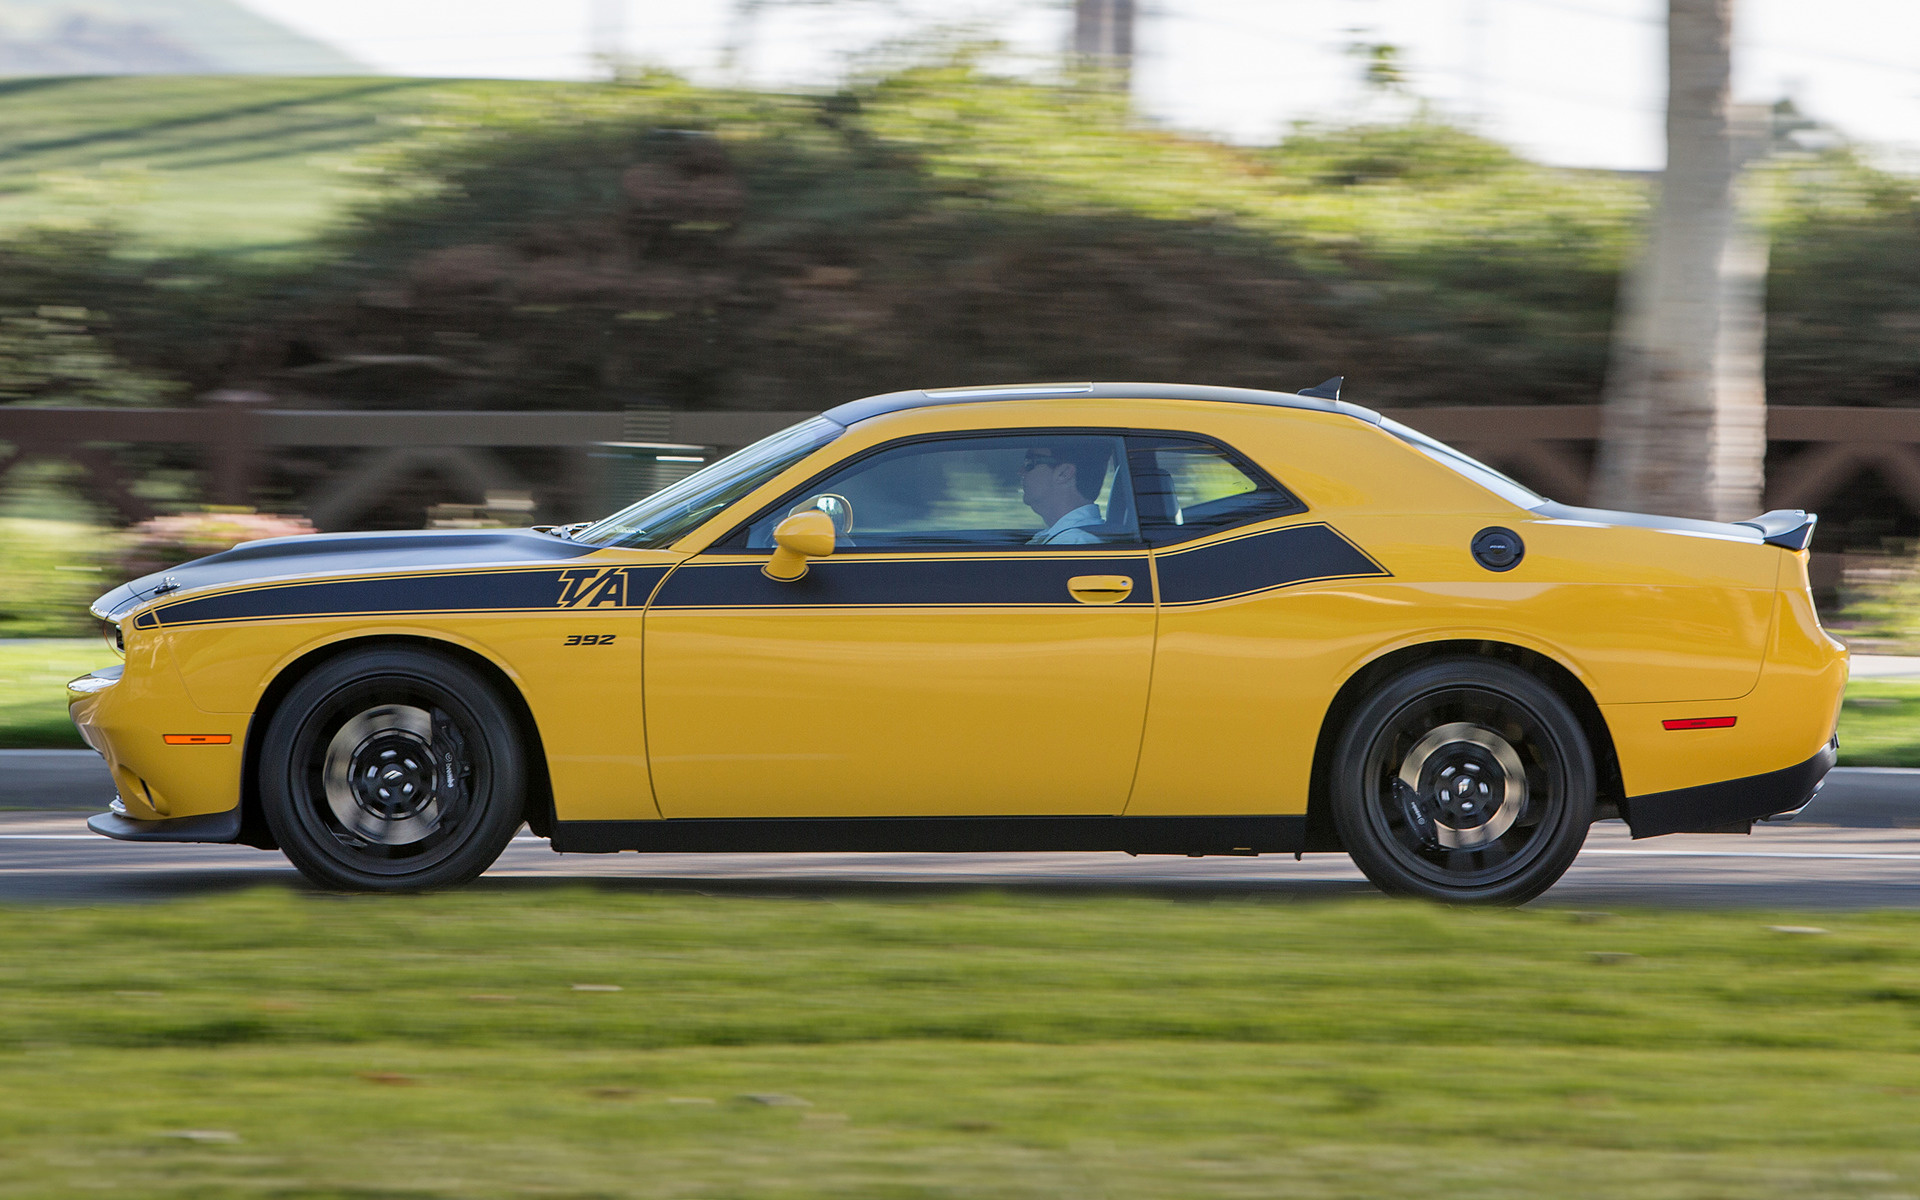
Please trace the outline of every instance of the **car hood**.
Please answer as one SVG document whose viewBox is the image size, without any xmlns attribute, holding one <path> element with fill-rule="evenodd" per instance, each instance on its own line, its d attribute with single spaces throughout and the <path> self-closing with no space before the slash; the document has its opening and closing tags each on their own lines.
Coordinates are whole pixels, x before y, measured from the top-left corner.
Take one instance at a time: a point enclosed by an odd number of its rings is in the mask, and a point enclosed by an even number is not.
<svg viewBox="0 0 1920 1200">
<path fill-rule="evenodd" d="M 103 595 L 91 606 L 95 617 L 117 620 L 150 599 L 198 588 L 243 583 L 284 577 L 564 560 L 587 555 L 601 548 L 529 530 L 443 530 L 309 535 L 259 540 L 138 578 Z"/>
</svg>

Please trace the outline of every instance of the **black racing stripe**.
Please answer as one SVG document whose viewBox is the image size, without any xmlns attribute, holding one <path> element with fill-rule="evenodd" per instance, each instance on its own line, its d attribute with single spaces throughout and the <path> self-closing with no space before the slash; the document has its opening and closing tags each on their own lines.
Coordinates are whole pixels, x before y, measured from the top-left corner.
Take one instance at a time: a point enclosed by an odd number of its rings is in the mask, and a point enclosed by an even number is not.
<svg viewBox="0 0 1920 1200">
<path fill-rule="evenodd" d="M 1327 525 L 1318 523 L 1291 527 L 1208 545 L 1189 551 L 1161 554 L 1157 560 L 1163 604 L 1203 603 L 1313 580 L 1387 575 L 1391 574 Z"/>
<path fill-rule="evenodd" d="M 516 611 L 568 608 L 585 611 L 642 607 L 666 568 L 629 566 L 485 571 L 410 577 L 379 577 L 280 585 L 183 600 L 143 614 L 140 624 L 178 625 L 273 618 L 313 617 L 345 614 Z"/>
<path fill-rule="evenodd" d="M 766 578 L 759 562 L 688 565 L 675 572 L 661 589 L 654 608 L 838 606 L 996 606 L 1081 605 L 1068 593 L 1068 579 L 1083 575 L 1126 575 L 1134 580 L 1134 588 L 1121 605 L 1151 605 L 1153 595 L 1145 557 L 1117 559 L 1060 558 L 1040 553 L 1014 559 L 863 561 L 856 559 L 816 560 L 802 579 L 786 582 Z"/>
</svg>

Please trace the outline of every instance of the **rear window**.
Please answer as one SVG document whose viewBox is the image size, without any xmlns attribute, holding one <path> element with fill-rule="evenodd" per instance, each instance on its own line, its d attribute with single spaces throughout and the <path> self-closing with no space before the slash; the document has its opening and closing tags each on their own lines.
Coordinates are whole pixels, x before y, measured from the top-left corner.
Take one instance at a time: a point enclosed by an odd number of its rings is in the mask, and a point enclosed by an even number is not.
<svg viewBox="0 0 1920 1200">
<path fill-rule="evenodd" d="M 1183 438 L 1135 436 L 1129 438 L 1129 451 L 1141 532 L 1151 544 L 1165 545 L 1224 529 L 1305 511 L 1305 504 L 1232 452 L 1216 444 Z"/>
</svg>

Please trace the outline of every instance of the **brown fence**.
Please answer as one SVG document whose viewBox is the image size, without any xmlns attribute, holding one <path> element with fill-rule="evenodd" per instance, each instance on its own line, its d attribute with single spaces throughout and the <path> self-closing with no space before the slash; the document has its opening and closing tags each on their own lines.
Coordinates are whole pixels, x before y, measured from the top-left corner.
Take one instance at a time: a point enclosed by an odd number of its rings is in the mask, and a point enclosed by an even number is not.
<svg viewBox="0 0 1920 1200">
<path fill-rule="evenodd" d="M 84 468 L 97 499 L 129 521 L 149 516 L 150 506 L 130 488 L 126 447 L 161 443 L 194 448 L 207 500 L 248 505 L 276 455 L 319 448 L 342 452 L 324 475 L 307 483 L 291 504 L 324 529 L 347 528 L 404 482 L 429 473 L 448 499 L 476 499 L 486 492 L 517 491 L 532 495 L 540 521 L 565 521 L 596 516 L 622 497 L 611 495 L 605 447 L 632 445 L 635 426 L 646 429 L 648 443 L 675 443 L 720 452 L 751 443 L 812 413 L 647 410 L 637 422 L 633 412 L 490 412 L 285 410 L 243 401 L 186 409 L 0 408 L 0 440 L 16 449 L 0 466 L 0 475 L 35 457 L 57 457 Z M 1777 406 L 1769 411 L 1768 507 L 1819 509 L 1863 472 L 1876 472 L 1911 514 L 1920 515 L 1920 410 Z M 1394 417 L 1496 465 L 1558 500 L 1585 501 L 1601 410 L 1591 406 L 1487 406 L 1388 411 Z M 546 449 L 551 467 L 532 478 L 509 460 L 522 449 Z"/>
<path fill-rule="evenodd" d="M 1876 471 L 1911 512 L 1920 515 L 1920 409 L 1883 409 L 1778 405 L 1768 410 L 1769 467 L 1765 500 L 1766 507 L 1817 509 L 1864 471 Z M 1598 406 L 1494 407 L 1486 406 L 1389 411 L 1385 414 L 1448 442 L 1564 502 L 1580 504 L 1587 498 L 1593 450 L 1601 429 Z"/>
<path fill-rule="evenodd" d="M 249 505 L 275 454 L 296 449 L 337 448 L 349 452 L 291 504 L 324 529 L 348 527 L 403 481 L 422 473 L 434 476 L 448 497 L 478 498 L 488 492 L 530 492 L 546 519 L 569 519 L 595 511 L 603 497 L 590 451 L 594 443 L 619 441 L 624 427 L 621 413 L 432 412 L 400 411 L 362 412 L 279 410 L 237 405 L 192 409 L 0 408 L 0 440 L 12 444 L 16 453 L 0 465 L 0 475 L 34 458 L 61 458 L 82 467 L 92 497 L 130 522 L 151 515 L 151 506 L 131 489 L 128 447 L 166 445 L 195 448 L 205 496 L 212 503 Z M 568 467 L 529 480 L 500 457 L 499 450 L 547 447 L 559 451 Z"/>
</svg>

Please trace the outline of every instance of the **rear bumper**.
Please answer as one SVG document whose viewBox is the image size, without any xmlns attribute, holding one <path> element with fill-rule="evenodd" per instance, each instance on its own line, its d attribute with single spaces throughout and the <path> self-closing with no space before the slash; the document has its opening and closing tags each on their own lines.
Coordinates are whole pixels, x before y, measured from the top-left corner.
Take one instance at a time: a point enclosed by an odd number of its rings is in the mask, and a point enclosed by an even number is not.
<svg viewBox="0 0 1920 1200">
<path fill-rule="evenodd" d="M 1837 739 L 1832 739 L 1814 756 L 1798 764 L 1763 774 L 1630 798 L 1627 803 L 1627 820 L 1634 839 L 1684 832 L 1719 832 L 1805 807 L 1837 761 Z"/>
</svg>

